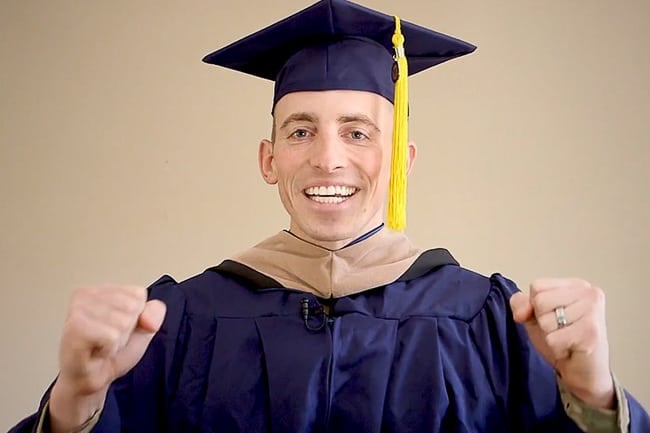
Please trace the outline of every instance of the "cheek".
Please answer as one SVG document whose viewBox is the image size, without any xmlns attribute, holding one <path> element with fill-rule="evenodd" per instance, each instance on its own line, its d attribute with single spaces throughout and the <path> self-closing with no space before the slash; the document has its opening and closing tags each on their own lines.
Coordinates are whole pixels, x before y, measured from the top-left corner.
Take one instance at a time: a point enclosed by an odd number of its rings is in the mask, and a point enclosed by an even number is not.
<svg viewBox="0 0 650 433">
<path fill-rule="evenodd" d="M 299 170 L 300 165 L 298 159 L 290 152 L 282 151 L 284 152 L 278 152 L 274 161 L 274 172 L 278 180 L 280 189 L 285 191 L 291 187 L 294 182 Z"/>
<path fill-rule="evenodd" d="M 378 188 L 382 188 L 388 184 L 390 173 L 391 160 L 390 157 L 390 152 L 386 152 L 381 148 L 376 150 L 372 157 L 367 160 L 373 162 L 369 166 L 369 173 L 378 184 Z"/>
</svg>

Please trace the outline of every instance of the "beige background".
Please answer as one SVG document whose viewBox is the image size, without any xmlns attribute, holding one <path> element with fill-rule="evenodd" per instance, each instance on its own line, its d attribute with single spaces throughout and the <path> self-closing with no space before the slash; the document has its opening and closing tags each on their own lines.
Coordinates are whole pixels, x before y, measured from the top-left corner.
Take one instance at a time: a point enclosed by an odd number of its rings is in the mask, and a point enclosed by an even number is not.
<svg viewBox="0 0 650 433">
<path fill-rule="evenodd" d="M 0 3 L 0 267 L 2 298 L 0 305 L 0 345 L 2 349 L 0 431 L 34 409 L 42 392 L 56 373 L 58 340 L 70 290 L 77 285 L 110 281 L 147 284 L 164 272 L 185 279 L 288 224 L 274 191 L 258 178 L 256 163 L 257 142 L 269 134 L 271 83 L 201 64 L 201 55 L 307 5 L 301 0 L 233 2 L 209 1 L 65 1 L 5 0 Z M 646 315 L 650 296 L 645 273 L 650 262 L 649 196 L 650 76 L 650 3 L 646 1 L 502 1 L 462 3 L 450 0 L 367 0 L 367 4 L 479 44 L 478 52 L 412 79 L 412 134 L 421 149 L 410 187 L 409 234 L 422 246 L 448 246 L 464 265 L 485 273 L 501 271 L 525 286 L 537 276 L 583 276 L 602 286 L 608 295 L 608 319 L 614 369 L 629 389 L 650 407 L 650 326 Z"/>
</svg>

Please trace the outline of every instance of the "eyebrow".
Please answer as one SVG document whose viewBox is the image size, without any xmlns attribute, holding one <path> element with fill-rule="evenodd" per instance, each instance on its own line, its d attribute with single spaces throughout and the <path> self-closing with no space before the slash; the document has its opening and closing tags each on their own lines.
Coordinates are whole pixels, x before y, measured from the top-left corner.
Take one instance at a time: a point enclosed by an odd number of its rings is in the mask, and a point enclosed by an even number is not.
<svg viewBox="0 0 650 433">
<path fill-rule="evenodd" d="M 341 124 L 358 122 L 369 127 L 377 132 L 381 132 L 380 128 L 366 115 L 358 113 L 348 114 L 340 115 L 337 119 L 337 123 Z M 288 127 L 291 123 L 304 121 L 312 123 L 317 123 L 317 115 L 309 112 L 297 112 L 291 114 L 284 120 L 279 129 L 282 130 Z"/>
<path fill-rule="evenodd" d="M 281 125 L 279 129 L 282 130 L 292 123 L 297 122 L 304 121 L 314 123 L 316 123 L 317 116 L 313 113 L 305 112 L 296 112 L 298 113 L 293 113 L 286 118 Z"/>
<path fill-rule="evenodd" d="M 362 114 L 354 113 L 356 114 L 349 114 L 340 116 L 337 118 L 337 122 L 342 124 L 349 123 L 360 123 L 374 130 L 375 132 L 380 133 L 381 131 L 377 125 L 366 115 Z"/>
</svg>

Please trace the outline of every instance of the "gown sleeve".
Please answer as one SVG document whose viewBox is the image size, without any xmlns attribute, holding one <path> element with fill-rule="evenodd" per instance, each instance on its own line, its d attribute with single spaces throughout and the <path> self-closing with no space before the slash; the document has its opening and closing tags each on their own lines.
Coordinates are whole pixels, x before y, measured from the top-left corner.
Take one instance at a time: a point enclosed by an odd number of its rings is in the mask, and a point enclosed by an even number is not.
<svg viewBox="0 0 650 433">
<path fill-rule="evenodd" d="M 508 299 L 519 290 L 514 283 L 498 274 L 490 277 L 491 289 L 484 306 L 471 323 L 471 332 L 491 382 L 492 390 L 496 398 L 510 423 L 510 431 L 533 432 L 553 431 L 558 432 L 576 432 L 587 431 L 596 433 L 595 429 L 584 430 L 574 421 L 588 413 L 591 417 L 600 415 L 595 410 L 589 411 L 576 410 L 575 403 L 579 406 L 581 402 L 572 397 L 573 406 L 565 407 L 554 370 L 533 347 L 523 326 L 514 322 Z M 615 429 L 610 431 L 631 433 L 650 432 L 650 419 L 647 412 L 641 406 L 626 390 L 617 393 L 618 399 L 617 424 Z"/>
<path fill-rule="evenodd" d="M 121 433 L 166 431 L 162 423 L 165 407 L 167 383 L 173 382 L 176 373 L 174 361 L 176 342 L 183 321 L 185 301 L 181 290 L 173 290 L 176 283 L 170 276 L 164 276 L 149 287 L 149 299 L 159 299 L 167 305 L 167 313 L 161 328 L 154 338 L 142 359 L 134 369 L 113 383 L 109 389 L 104 406 L 92 430 L 93 433 Z M 46 433 L 50 432 L 47 412 L 51 385 L 42 398 L 37 412 L 31 415 L 12 428 L 8 433 Z"/>
</svg>

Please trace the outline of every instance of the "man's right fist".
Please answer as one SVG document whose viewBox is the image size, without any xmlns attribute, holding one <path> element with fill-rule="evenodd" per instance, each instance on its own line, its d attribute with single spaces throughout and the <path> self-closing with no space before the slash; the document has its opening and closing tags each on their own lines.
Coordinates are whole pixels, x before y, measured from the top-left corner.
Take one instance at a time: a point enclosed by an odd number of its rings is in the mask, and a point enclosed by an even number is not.
<svg viewBox="0 0 650 433">
<path fill-rule="evenodd" d="M 151 340 L 162 324 L 166 310 L 165 304 L 157 300 L 147 301 L 147 291 L 144 287 L 105 285 L 107 286 L 81 288 L 74 291 L 60 344 L 60 373 L 51 393 L 50 412 L 53 430 L 64 431 L 80 424 L 102 407 L 108 388 L 112 382 L 126 373 L 136 365 L 144 354 Z"/>
</svg>

